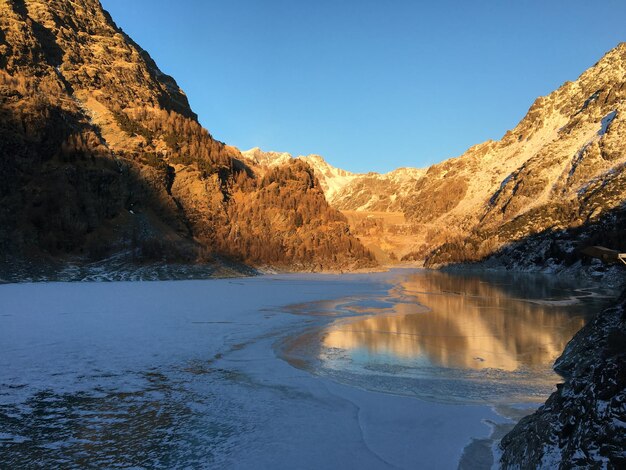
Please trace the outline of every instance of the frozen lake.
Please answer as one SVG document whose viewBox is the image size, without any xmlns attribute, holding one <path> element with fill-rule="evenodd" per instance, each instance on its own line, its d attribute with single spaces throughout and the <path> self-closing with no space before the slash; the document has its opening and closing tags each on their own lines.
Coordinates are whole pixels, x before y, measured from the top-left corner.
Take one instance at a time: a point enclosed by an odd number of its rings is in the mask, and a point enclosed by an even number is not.
<svg viewBox="0 0 626 470">
<path fill-rule="evenodd" d="M 98 467 L 175 468 L 456 468 L 461 460 L 489 466 L 485 453 L 463 452 L 477 442 L 487 442 L 494 424 L 508 421 L 496 411 L 544 400 L 559 380 L 550 367 L 569 339 L 606 300 L 599 289 L 536 275 L 474 275 L 398 269 L 388 273 L 337 275 L 282 275 L 226 280 L 88 283 L 0 284 L 0 468 Z"/>
</svg>

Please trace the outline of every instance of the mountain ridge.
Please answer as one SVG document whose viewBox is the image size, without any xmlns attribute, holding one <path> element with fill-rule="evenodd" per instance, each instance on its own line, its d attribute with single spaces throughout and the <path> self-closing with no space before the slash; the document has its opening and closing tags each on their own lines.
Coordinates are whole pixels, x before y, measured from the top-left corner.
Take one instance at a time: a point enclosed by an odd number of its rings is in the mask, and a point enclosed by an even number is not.
<svg viewBox="0 0 626 470">
<path fill-rule="evenodd" d="M 365 173 L 356 173 L 336 167 L 328 163 L 322 156 L 315 154 L 294 156 L 286 152 L 264 151 L 258 147 L 241 152 L 243 157 L 263 166 L 273 167 L 295 159 L 304 161 L 311 166 L 317 177 L 329 203 L 340 210 L 371 211 L 393 211 L 399 209 L 399 203 L 396 199 L 403 196 L 404 188 L 421 177 L 426 173 L 424 169 L 408 167 L 397 168 L 386 173 L 369 172 Z"/>
<path fill-rule="evenodd" d="M 458 195 L 447 210 L 422 218 L 416 210 L 408 216 L 425 222 L 442 221 L 450 225 L 456 223 L 475 233 L 464 239 L 480 252 L 480 244 L 498 237 L 497 248 L 549 228 L 555 230 L 571 228 L 595 220 L 607 211 L 615 209 L 624 200 L 623 169 L 626 155 L 622 144 L 624 135 L 624 98 L 626 94 L 626 43 L 621 43 L 573 82 L 567 82 L 554 92 L 537 99 L 517 126 L 506 133 L 501 140 L 474 147 L 457 159 L 444 162 L 429 169 L 431 184 L 445 170 L 445 177 L 456 176 Z M 457 259 L 434 252 L 431 256 L 432 263 L 476 260 L 463 255 Z M 484 161 L 501 163 L 495 170 L 479 163 Z M 487 248 L 481 256 L 494 250 L 496 246 Z M 432 191 L 428 184 L 423 191 Z"/>
<path fill-rule="evenodd" d="M 536 99 L 523 119 L 499 140 L 474 145 L 462 155 L 422 169 L 400 169 L 387 173 L 353 173 L 331 166 L 319 155 L 293 157 L 285 152 L 241 151 L 218 141 L 202 127 L 174 79 L 162 73 L 148 54 L 120 30 L 96 0 L 73 3 L 66 0 L 1 0 L 0 79 L 2 102 L 2 161 L 0 169 L 1 239 L 5 252 L 39 252 L 51 256 L 100 256 L 145 244 L 144 255 L 187 259 L 220 256 L 253 264 L 318 269 L 367 265 L 373 260 L 356 236 L 366 236 L 387 259 L 425 260 L 427 266 L 481 261 L 536 234 L 570 230 L 595 221 L 620 207 L 626 195 L 624 139 L 626 44 L 622 42 L 574 81 L 566 82 L 552 93 Z M 577 248 L 569 241 L 556 251 Z"/>
</svg>

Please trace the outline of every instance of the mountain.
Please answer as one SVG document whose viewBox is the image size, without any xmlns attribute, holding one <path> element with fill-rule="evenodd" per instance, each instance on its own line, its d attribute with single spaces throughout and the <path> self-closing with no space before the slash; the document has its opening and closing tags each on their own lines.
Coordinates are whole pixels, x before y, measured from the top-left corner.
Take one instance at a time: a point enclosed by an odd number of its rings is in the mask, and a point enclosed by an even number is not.
<svg viewBox="0 0 626 470">
<path fill-rule="evenodd" d="M 561 263 L 571 264 L 582 259 L 578 249 L 591 244 L 607 244 L 626 251 L 626 243 L 619 235 L 623 228 L 623 203 L 626 199 L 625 165 L 626 109 L 626 43 L 621 43 L 573 82 L 567 82 L 554 92 L 535 101 L 524 118 L 499 141 L 488 141 L 473 147 L 459 157 L 452 158 L 423 170 L 406 168 L 385 174 L 354 174 L 330 166 L 319 156 L 300 157 L 312 166 L 330 204 L 348 216 L 352 230 L 381 260 L 402 257 L 406 260 L 425 260 L 427 267 L 487 260 L 491 264 L 523 269 Z M 281 161 L 289 160 L 289 154 L 279 154 Z"/>
<path fill-rule="evenodd" d="M 257 147 L 241 153 L 245 160 L 266 168 L 271 168 L 292 160 L 304 161 L 312 168 L 329 204 L 343 213 L 349 223 L 351 231 L 374 255 L 379 263 L 394 263 L 414 247 L 414 234 L 402 211 L 406 198 L 411 196 L 413 188 L 427 171 L 415 168 L 400 168 L 384 174 L 374 172 L 364 173 L 354 173 L 332 166 L 320 155 L 294 156 L 285 152 L 266 152 Z"/>
<path fill-rule="evenodd" d="M 384 174 L 374 172 L 364 173 L 354 173 L 332 166 L 321 155 L 296 156 L 283 152 L 264 151 L 257 147 L 242 152 L 242 156 L 248 160 L 263 166 L 272 167 L 294 159 L 304 161 L 312 168 L 329 203 L 334 207 L 343 211 L 363 211 L 392 212 L 399 211 L 403 200 L 410 192 L 413 185 L 425 174 L 425 170 L 414 168 L 400 168 Z"/>
<path fill-rule="evenodd" d="M 161 72 L 151 57 L 118 27 L 97 0 L 0 0 L 0 254 L 15 261 L 20 259 L 92 261 L 125 252 L 135 261 L 157 260 L 241 263 L 287 267 L 291 269 L 328 269 L 371 265 L 371 256 L 350 232 L 345 217 L 328 205 L 310 167 L 299 161 L 288 161 L 268 172 L 251 162 L 246 162 L 237 149 L 218 141 L 199 125 L 185 95 L 173 78 Z"/>
<path fill-rule="evenodd" d="M 425 175 L 425 170 L 416 168 L 400 168 L 384 174 L 372 173 L 362 174 L 348 184 L 329 202 L 340 210 L 382 212 L 397 212 L 402 210 L 405 199 L 411 195 L 412 187 Z"/>
<path fill-rule="evenodd" d="M 622 43 L 605 55 L 602 59 L 573 82 L 567 82 L 553 93 L 537 99 L 521 122 L 498 142 L 489 141 L 471 148 L 461 156 L 430 167 L 414 188 L 403 209 L 407 218 L 414 223 L 417 245 L 412 257 L 426 259 L 428 265 L 432 265 L 479 260 L 503 248 L 537 234 L 557 233 L 601 222 L 610 212 L 619 211 L 626 197 L 624 166 L 626 159 L 625 139 L 626 135 L 626 44 Z M 544 243 L 537 254 L 543 263 L 549 247 Z M 569 238 L 558 250 L 566 251 L 574 249 Z"/>
<path fill-rule="evenodd" d="M 161 72 L 149 55 L 120 30 L 96 0 L 1 0 L 0 21 L 0 253 L 6 258 L 91 261 L 127 252 L 133 260 L 206 261 L 305 269 L 346 269 L 373 264 L 372 251 L 379 261 L 424 260 L 428 266 L 478 261 L 514 267 L 577 261 L 577 247 L 594 242 L 626 250 L 620 234 L 625 191 L 624 112 L 626 45 L 620 44 L 574 81 L 537 100 L 519 124 L 498 141 L 485 142 L 469 149 L 466 153 L 423 170 L 406 168 L 383 174 L 358 174 L 335 168 L 316 155 L 293 158 L 288 154 L 253 150 L 242 152 L 217 140 L 202 127 L 174 79 Z"/>
</svg>

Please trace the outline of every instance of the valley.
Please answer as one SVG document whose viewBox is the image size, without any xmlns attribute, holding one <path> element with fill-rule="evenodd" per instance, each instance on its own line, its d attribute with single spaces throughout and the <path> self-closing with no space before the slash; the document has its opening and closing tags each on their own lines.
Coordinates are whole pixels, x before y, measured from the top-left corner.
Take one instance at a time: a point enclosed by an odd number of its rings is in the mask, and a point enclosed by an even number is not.
<svg viewBox="0 0 626 470">
<path fill-rule="evenodd" d="M 605 236 L 592 242 L 626 250 L 610 214 L 619 212 L 625 199 L 624 106 L 626 75 L 626 44 L 616 46 L 577 79 L 534 101 L 525 117 L 499 140 L 475 145 L 459 156 L 425 168 L 402 168 L 386 173 L 355 173 L 332 166 L 320 155 L 297 156 L 254 148 L 245 152 L 219 141 L 201 127 L 184 94 L 172 77 L 163 74 L 148 54 L 120 30 L 95 0 L 72 10 L 72 20 L 63 0 L 48 2 L 31 0 L 26 7 L 6 0 L 2 5 L 1 77 L 2 147 L 0 238 L 6 263 L 14 264 L 37 257 L 53 262 L 88 263 L 130 252 L 129 262 L 238 263 L 254 268 L 294 271 L 360 269 L 402 260 L 433 266 L 491 261 L 505 250 L 543 233 L 579 230 L 578 240 L 548 243 L 551 252 L 574 254 L 553 259 L 558 265 L 587 262 L 577 253 L 591 241 L 585 227 L 602 223 Z M 23 56 L 23 48 L 30 48 L 36 56 Z M 551 258 L 544 250 L 539 259 Z"/>
<path fill-rule="evenodd" d="M 410 252 L 414 244 L 414 236 L 410 225 L 406 220 L 403 212 L 388 212 L 360 211 L 341 210 L 342 214 L 346 217 L 352 232 L 359 238 L 366 248 L 372 252 L 380 264 L 387 265 L 397 264 L 406 254 Z"/>
<path fill-rule="evenodd" d="M 416 468 L 623 468 L 626 464 L 626 308 L 624 266 L 590 256 L 589 246 L 626 251 L 626 42 L 616 43 L 576 78 L 556 68 L 523 71 L 533 77 L 554 73 L 563 85 L 544 87 L 520 121 L 498 139 L 479 143 L 427 167 L 423 149 L 435 138 L 420 128 L 453 90 L 472 94 L 473 57 L 459 76 L 442 71 L 453 62 L 444 52 L 427 60 L 404 55 L 384 66 L 417 28 L 387 29 L 396 46 L 386 47 L 380 19 L 346 50 L 324 41 L 345 36 L 354 18 L 365 19 L 369 10 L 353 5 L 346 22 L 329 25 L 349 2 L 333 4 L 333 12 L 311 19 L 320 4 L 248 5 L 227 22 L 229 3 L 182 2 L 172 14 L 204 11 L 182 26 L 160 17 L 181 36 L 194 27 L 198 44 L 160 44 L 158 58 L 173 54 L 189 96 L 114 19 L 98 0 L 0 0 L 0 468 Z M 324 140 L 323 131 L 364 150 L 351 157 L 354 167 L 375 148 L 377 163 L 395 157 L 393 138 L 410 142 L 410 165 L 384 172 L 353 172 L 318 154 L 301 155 L 253 146 L 275 141 L 314 151 Z M 423 76 L 439 70 L 442 89 L 425 88 L 426 103 L 406 109 L 417 83 L 402 92 L 396 67 L 408 63 Z M 168 2 L 138 10 L 138 0 L 119 9 L 149 36 L 155 31 L 148 14 L 167 15 Z M 249 151 L 223 141 L 212 130 L 238 128 L 250 114 L 257 119 L 247 138 Z M 318 117 L 306 136 L 271 123 L 276 114 L 294 121 Z M 494 88 L 516 82 L 502 65 L 495 76 L 480 70 Z M 218 53 L 236 43 L 236 55 L 255 52 L 244 68 Z M 278 102 L 294 90 L 306 98 L 307 106 Z M 342 82 L 339 75 L 360 65 L 370 72 Z M 401 116 L 407 120 L 391 129 L 370 124 Z M 384 97 L 369 90 L 391 71 Z M 309 77 L 328 87 L 324 93 L 307 90 Z M 273 21 L 297 5 L 296 21 Z M 325 43 L 303 67 L 304 50 Z M 283 31 L 300 22 L 308 27 L 288 37 Z M 512 55 L 509 51 L 497 57 L 513 71 Z M 385 15 L 412 6 L 407 2 L 379 13 Z M 458 124 L 438 141 L 455 140 Z M 343 129 L 353 122 L 363 126 L 353 135 Z M 335 58 L 330 71 L 320 66 L 326 57 Z M 256 36 L 247 44 L 237 42 L 252 31 Z M 568 44 L 563 56 L 576 55 L 575 46 Z M 198 79 L 200 65 L 211 71 Z"/>
</svg>

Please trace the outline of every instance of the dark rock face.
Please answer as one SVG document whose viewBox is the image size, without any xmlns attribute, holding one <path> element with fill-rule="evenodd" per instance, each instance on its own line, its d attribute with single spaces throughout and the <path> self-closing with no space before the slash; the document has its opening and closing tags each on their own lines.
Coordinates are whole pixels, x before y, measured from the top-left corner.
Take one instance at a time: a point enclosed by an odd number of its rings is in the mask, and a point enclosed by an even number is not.
<svg viewBox="0 0 626 470">
<path fill-rule="evenodd" d="M 576 227 L 563 230 L 548 229 L 502 248 L 477 265 L 485 268 L 532 272 L 539 271 L 585 277 L 592 279 L 602 279 L 614 287 L 624 286 L 624 267 L 620 263 L 608 265 L 585 254 L 585 248 L 592 246 L 604 246 L 622 252 L 626 251 L 626 240 L 623 235 L 626 228 L 626 209 L 622 207 L 604 213 L 596 219 L 582 224 Z"/>
<path fill-rule="evenodd" d="M 555 369 L 567 377 L 565 383 L 559 385 L 543 406 L 531 415 L 524 418 L 502 440 L 500 445 L 503 452 L 501 462 L 503 468 L 533 469 L 538 468 L 626 468 L 626 291 L 614 307 L 601 312 L 596 318 L 577 333 L 555 365 Z"/>
</svg>

